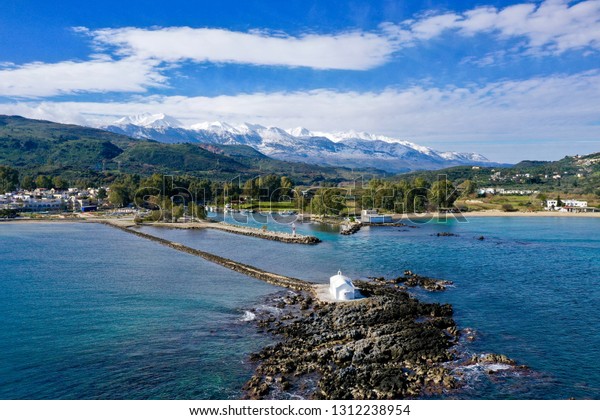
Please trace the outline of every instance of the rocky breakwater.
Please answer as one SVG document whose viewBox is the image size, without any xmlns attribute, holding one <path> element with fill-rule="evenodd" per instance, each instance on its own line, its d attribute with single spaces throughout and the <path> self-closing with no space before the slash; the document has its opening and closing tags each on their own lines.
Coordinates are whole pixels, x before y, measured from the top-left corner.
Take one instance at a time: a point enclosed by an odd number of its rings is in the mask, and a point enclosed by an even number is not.
<svg viewBox="0 0 600 420">
<path fill-rule="evenodd" d="M 297 293 L 280 303 L 280 316 L 270 315 L 257 320 L 259 327 L 279 337 L 281 341 L 251 356 L 252 360 L 258 364 L 255 373 L 245 386 L 246 396 L 253 399 L 282 398 L 290 396 L 319 399 L 392 399 L 418 397 L 456 387 L 455 378 L 444 365 L 453 358 L 452 346 L 457 343 L 459 334 L 452 316 L 453 312 L 451 305 L 420 302 L 404 291 L 387 284 L 372 282 L 354 282 L 366 299 L 337 303 L 325 303 L 314 300 L 308 293 Z"/>
<path fill-rule="evenodd" d="M 340 231 L 341 236 L 342 235 L 351 235 L 358 232 L 361 228 L 363 223 L 359 222 L 353 222 L 348 225 L 343 227 Z"/>
<path fill-rule="evenodd" d="M 320 239 L 314 236 L 272 231 L 267 230 L 265 226 L 264 230 L 250 227 L 233 225 L 221 222 L 218 223 L 203 223 L 201 227 L 216 229 L 236 234 L 255 237 L 270 240 L 288 243 L 306 244 L 311 245 L 321 243 Z"/>
</svg>

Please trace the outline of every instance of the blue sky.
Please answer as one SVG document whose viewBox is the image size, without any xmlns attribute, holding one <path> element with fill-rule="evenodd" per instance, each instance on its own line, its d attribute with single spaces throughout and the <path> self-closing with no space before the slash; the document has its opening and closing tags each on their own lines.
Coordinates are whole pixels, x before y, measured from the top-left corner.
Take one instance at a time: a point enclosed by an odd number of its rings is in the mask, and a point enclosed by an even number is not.
<svg viewBox="0 0 600 420">
<path fill-rule="evenodd" d="M 557 159 L 570 154 L 600 152 L 600 0 L 492 1 L 210 1 L 65 1 L 3 0 L 0 10 L 0 113 L 92 125 L 110 122 L 122 116 L 145 112 L 170 114 L 187 124 L 221 119 L 233 123 L 249 122 L 286 128 L 303 126 L 315 131 L 344 131 L 352 129 L 391 136 L 444 150 L 480 152 L 495 161 L 514 162 L 524 159 Z"/>
</svg>

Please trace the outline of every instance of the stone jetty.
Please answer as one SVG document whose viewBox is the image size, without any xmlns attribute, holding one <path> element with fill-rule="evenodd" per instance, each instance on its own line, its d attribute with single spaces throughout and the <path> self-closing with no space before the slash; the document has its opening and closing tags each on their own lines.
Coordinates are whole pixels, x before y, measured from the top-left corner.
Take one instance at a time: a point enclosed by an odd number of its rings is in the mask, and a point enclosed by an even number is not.
<svg viewBox="0 0 600 420">
<path fill-rule="evenodd" d="M 342 229 L 340 232 L 341 235 L 351 235 L 357 232 L 361 229 L 362 224 L 359 222 L 355 222 Z"/>
<path fill-rule="evenodd" d="M 244 226 L 234 225 L 222 222 L 199 221 L 191 223 L 163 223 L 165 222 L 142 223 L 141 226 L 163 227 L 173 229 L 216 229 L 231 233 L 287 243 L 306 244 L 311 245 L 321 243 L 320 239 L 314 236 L 297 234 L 267 230 Z"/>
<path fill-rule="evenodd" d="M 204 223 L 203 227 L 222 230 L 227 232 L 277 241 L 288 243 L 309 244 L 316 244 L 321 242 L 321 240 L 315 236 L 303 235 L 282 232 L 272 231 L 242 226 L 237 226 L 220 222 L 218 223 Z"/>
</svg>

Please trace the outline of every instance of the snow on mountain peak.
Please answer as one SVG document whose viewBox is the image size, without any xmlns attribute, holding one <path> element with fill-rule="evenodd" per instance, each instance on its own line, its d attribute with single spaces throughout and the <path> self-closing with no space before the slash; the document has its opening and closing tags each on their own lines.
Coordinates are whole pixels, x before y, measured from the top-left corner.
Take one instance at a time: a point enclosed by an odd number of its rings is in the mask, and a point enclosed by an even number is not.
<svg viewBox="0 0 600 420">
<path fill-rule="evenodd" d="M 266 127 L 258 124 L 245 123 L 233 125 L 223 121 L 202 122 L 185 127 L 177 120 L 164 114 L 153 114 L 145 113 L 120 119 L 104 129 L 138 138 L 149 138 L 168 143 L 193 142 L 231 145 L 238 144 L 249 146 L 268 156 L 290 161 L 353 167 L 372 167 L 389 171 L 403 171 L 409 169 L 440 168 L 458 164 L 483 163 L 489 162 L 485 157 L 475 153 L 442 152 L 401 139 L 354 130 L 332 133 L 311 131 L 303 127 L 298 127 L 286 130 L 273 126 Z"/>
<path fill-rule="evenodd" d="M 303 127 L 295 127 L 297 128 L 289 129 L 284 130 L 289 134 L 296 137 L 312 137 L 313 133 L 309 130 Z"/>
<path fill-rule="evenodd" d="M 179 128 L 183 127 L 182 123 L 173 117 L 165 115 L 164 113 L 152 114 L 146 113 L 136 115 L 123 117 L 114 122 L 113 124 L 118 126 L 129 125 L 133 125 L 146 128 Z"/>
<path fill-rule="evenodd" d="M 191 125 L 190 129 L 195 131 L 199 131 L 203 130 L 218 133 L 223 133 L 227 132 L 235 134 L 239 134 L 241 132 L 235 127 L 225 122 L 219 121 L 214 121 L 210 122 L 203 122 Z"/>
</svg>

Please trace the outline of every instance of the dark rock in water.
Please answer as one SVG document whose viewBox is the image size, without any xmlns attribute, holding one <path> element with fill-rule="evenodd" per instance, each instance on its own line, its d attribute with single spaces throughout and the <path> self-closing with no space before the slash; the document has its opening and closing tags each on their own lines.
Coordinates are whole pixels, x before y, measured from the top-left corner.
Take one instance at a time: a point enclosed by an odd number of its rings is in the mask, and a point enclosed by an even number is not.
<svg viewBox="0 0 600 420">
<path fill-rule="evenodd" d="M 282 339 L 279 343 L 267 347 L 251 357 L 259 363 L 254 375 L 245 386 L 246 396 L 253 399 L 274 398 L 292 394 L 315 399 L 394 399 L 420 396 L 427 393 L 438 393 L 455 386 L 455 380 L 443 364 L 453 357 L 450 348 L 457 342 L 458 330 L 452 317 L 452 306 L 424 303 L 387 284 L 355 281 L 355 284 L 367 298 L 343 303 L 324 303 L 309 301 L 308 294 L 302 291 L 291 305 L 286 303 L 285 313 L 295 315 L 284 321 L 268 318 L 258 322 Z M 310 311 L 299 311 L 300 305 L 309 306 Z"/>
<path fill-rule="evenodd" d="M 503 364 L 511 366 L 516 366 L 517 364 L 515 361 L 502 354 L 493 354 L 489 354 L 477 355 L 472 356 L 464 365 L 485 364 Z"/>
<path fill-rule="evenodd" d="M 458 236 L 460 235 L 450 232 L 439 232 L 436 234 L 432 236 L 436 236 L 441 237 L 447 237 Z"/>
<path fill-rule="evenodd" d="M 477 333 L 474 329 L 470 328 L 464 328 L 461 333 L 463 337 L 464 337 L 469 341 L 475 341 L 477 337 Z"/>
<path fill-rule="evenodd" d="M 406 270 L 403 277 L 399 277 L 395 279 L 390 281 L 390 283 L 396 283 L 394 284 L 402 283 L 408 287 L 412 287 L 419 286 L 427 290 L 432 291 L 441 291 L 446 290 L 446 286 L 453 284 L 451 281 L 435 279 L 423 276 L 416 274 L 409 270 Z"/>
<path fill-rule="evenodd" d="M 361 229 L 362 224 L 358 222 L 356 222 L 351 224 L 347 227 L 341 230 L 340 233 L 342 235 L 351 235 L 357 232 Z"/>
<path fill-rule="evenodd" d="M 481 241 L 485 240 L 485 237 L 484 236 L 480 236 L 476 239 Z"/>
</svg>

